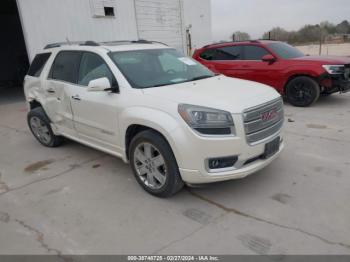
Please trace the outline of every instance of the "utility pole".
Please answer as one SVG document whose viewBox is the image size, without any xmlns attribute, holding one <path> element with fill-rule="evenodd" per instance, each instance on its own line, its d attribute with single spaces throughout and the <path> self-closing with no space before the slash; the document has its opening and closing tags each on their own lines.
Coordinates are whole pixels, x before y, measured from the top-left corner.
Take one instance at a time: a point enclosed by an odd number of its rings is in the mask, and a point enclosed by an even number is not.
<svg viewBox="0 0 350 262">
<path fill-rule="evenodd" d="M 322 28 L 323 27 L 319 26 L 320 31 L 319 44 L 319 55 L 323 54 L 322 53 L 322 40 L 323 36 L 321 35 L 323 35 Z"/>
</svg>

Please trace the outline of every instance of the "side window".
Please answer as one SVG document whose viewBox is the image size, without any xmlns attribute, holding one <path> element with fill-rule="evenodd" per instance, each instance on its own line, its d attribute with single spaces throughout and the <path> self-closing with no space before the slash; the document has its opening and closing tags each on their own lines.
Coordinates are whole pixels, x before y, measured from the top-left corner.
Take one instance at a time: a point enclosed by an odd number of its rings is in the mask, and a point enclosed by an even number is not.
<svg viewBox="0 0 350 262">
<path fill-rule="evenodd" d="M 109 79 L 111 86 L 115 86 L 116 82 L 115 78 L 114 78 L 113 74 L 103 59 L 98 55 L 93 53 L 85 52 L 84 52 L 82 56 L 79 73 L 78 82 L 79 85 L 88 86 L 89 82 L 96 79 L 105 77 Z"/>
<path fill-rule="evenodd" d="M 53 65 L 51 69 L 51 73 L 50 74 L 51 78 L 56 80 L 60 80 L 76 84 L 77 83 L 78 73 L 81 56 L 81 52 L 75 51 L 62 51 L 57 55 Z"/>
<path fill-rule="evenodd" d="M 264 48 L 257 46 L 252 46 L 254 45 L 248 46 L 248 45 L 244 47 L 244 59 L 247 60 L 262 60 L 262 57 L 270 53 Z"/>
<path fill-rule="evenodd" d="M 46 63 L 50 57 L 51 55 L 51 53 L 44 53 L 36 55 L 31 65 L 27 74 L 30 76 L 37 77 L 39 77 Z"/>
<path fill-rule="evenodd" d="M 210 49 L 203 52 L 200 56 L 202 58 L 206 60 L 242 60 L 243 58 L 242 51 L 242 47 L 240 46 L 227 46 L 229 47 L 225 47 L 214 49 Z"/>
<path fill-rule="evenodd" d="M 203 51 L 200 55 L 201 58 L 207 60 L 215 60 L 212 58 L 214 58 L 216 51 L 215 49 L 210 49 Z"/>
<path fill-rule="evenodd" d="M 227 46 L 229 47 L 225 47 L 217 49 L 217 51 L 218 55 L 222 58 L 219 60 L 242 60 L 243 58 L 242 51 L 242 47 L 240 46 Z"/>
</svg>

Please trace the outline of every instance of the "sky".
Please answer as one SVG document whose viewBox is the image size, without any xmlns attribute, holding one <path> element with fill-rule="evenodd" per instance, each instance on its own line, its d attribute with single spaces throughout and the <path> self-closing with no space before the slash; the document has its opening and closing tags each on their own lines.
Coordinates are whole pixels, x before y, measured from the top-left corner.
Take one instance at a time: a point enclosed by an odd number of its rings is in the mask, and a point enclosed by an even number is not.
<svg viewBox="0 0 350 262">
<path fill-rule="evenodd" d="M 297 30 L 306 24 L 317 24 L 326 20 L 336 24 L 346 19 L 350 21 L 350 0 L 211 0 L 212 8 L 212 19 L 213 41 L 228 40 L 234 31 L 244 31 L 250 34 L 252 39 L 256 39 L 261 38 L 262 34 L 277 26 L 290 30 Z"/>
</svg>

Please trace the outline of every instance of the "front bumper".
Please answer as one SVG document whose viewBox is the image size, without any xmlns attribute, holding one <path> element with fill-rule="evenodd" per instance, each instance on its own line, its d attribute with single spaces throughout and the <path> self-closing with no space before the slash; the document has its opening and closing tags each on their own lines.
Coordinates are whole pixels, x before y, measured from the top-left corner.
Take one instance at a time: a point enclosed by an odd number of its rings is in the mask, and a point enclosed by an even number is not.
<svg viewBox="0 0 350 262">
<path fill-rule="evenodd" d="M 335 84 L 339 87 L 339 91 L 342 93 L 345 93 L 350 91 L 350 80 L 346 81 L 348 80 L 340 80 Z"/>
<path fill-rule="evenodd" d="M 281 130 L 269 137 L 254 144 L 249 144 L 246 140 L 244 128 L 241 124 L 236 127 L 237 136 L 231 136 L 219 138 L 217 137 L 207 137 L 199 136 L 190 130 L 185 130 L 180 128 L 172 132 L 172 141 L 171 145 L 174 150 L 175 156 L 177 160 L 181 176 L 184 182 L 191 184 L 202 184 L 215 182 L 242 178 L 256 172 L 270 164 L 273 160 L 277 158 L 283 149 L 284 145 Z M 208 159 L 213 158 L 231 157 L 229 156 L 237 156 L 237 161 L 233 167 L 222 169 L 210 170 L 207 165 Z M 262 157 L 265 152 L 265 145 L 275 139 L 280 136 L 281 142 L 279 151 L 272 156 L 266 159 Z M 243 122 L 242 116 L 234 116 L 235 123 Z"/>
<path fill-rule="evenodd" d="M 323 93 L 329 94 L 338 92 L 343 93 L 350 92 L 350 79 L 346 79 L 343 75 L 333 75 L 325 74 L 321 76 L 320 81 L 320 85 L 324 88 Z"/>
<path fill-rule="evenodd" d="M 268 159 L 257 158 L 255 161 L 249 164 L 245 165 L 240 168 L 236 168 L 231 170 L 213 173 L 203 172 L 196 170 L 184 169 L 180 168 L 180 172 L 184 181 L 190 184 L 203 184 L 224 181 L 244 178 L 262 169 L 267 166 L 277 158 L 283 150 L 284 145 L 282 141 L 279 151 Z"/>
</svg>

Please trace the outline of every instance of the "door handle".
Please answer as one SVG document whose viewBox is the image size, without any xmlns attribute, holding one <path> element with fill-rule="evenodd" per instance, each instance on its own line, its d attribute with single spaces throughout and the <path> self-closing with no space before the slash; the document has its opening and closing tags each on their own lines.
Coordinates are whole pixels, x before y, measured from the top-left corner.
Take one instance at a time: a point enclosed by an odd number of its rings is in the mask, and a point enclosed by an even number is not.
<svg viewBox="0 0 350 262">
<path fill-rule="evenodd" d="M 48 93 L 55 93 L 55 90 L 51 88 L 50 88 L 46 90 Z"/>
<path fill-rule="evenodd" d="M 79 95 L 74 95 L 76 96 L 72 96 L 72 99 L 79 101 L 81 100 L 81 99 Z"/>
</svg>

